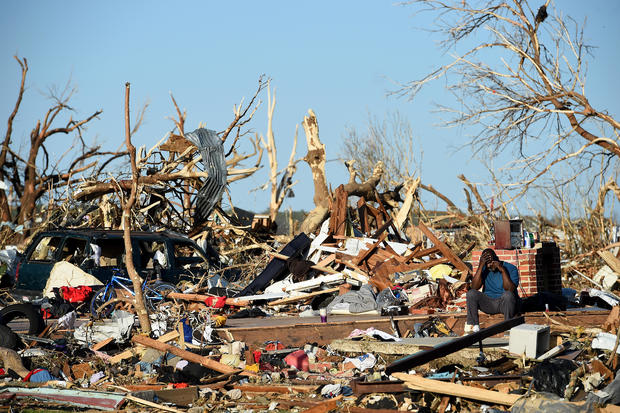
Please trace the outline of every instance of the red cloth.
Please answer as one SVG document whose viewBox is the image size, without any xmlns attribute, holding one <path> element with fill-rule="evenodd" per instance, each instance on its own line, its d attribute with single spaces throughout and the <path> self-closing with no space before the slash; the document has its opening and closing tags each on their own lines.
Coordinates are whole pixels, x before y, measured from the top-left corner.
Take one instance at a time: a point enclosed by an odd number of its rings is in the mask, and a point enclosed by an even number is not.
<svg viewBox="0 0 620 413">
<path fill-rule="evenodd" d="M 70 287 L 66 286 L 62 286 L 60 289 L 63 298 L 68 301 L 72 303 L 79 303 L 87 301 L 90 297 L 93 291 L 91 287 L 87 286 Z"/>
<path fill-rule="evenodd" d="M 223 308 L 225 304 L 226 300 L 226 297 L 221 296 L 223 297 L 209 297 L 205 300 L 205 304 L 210 307 L 215 308 Z"/>
</svg>

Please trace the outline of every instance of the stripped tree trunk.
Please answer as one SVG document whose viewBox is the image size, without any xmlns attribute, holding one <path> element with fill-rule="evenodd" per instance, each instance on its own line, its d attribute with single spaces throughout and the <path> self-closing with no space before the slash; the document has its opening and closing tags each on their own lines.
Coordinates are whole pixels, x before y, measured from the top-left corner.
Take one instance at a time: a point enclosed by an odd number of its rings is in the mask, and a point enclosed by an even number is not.
<svg viewBox="0 0 620 413">
<path fill-rule="evenodd" d="M 149 335 L 151 331 L 151 326 L 149 316 L 146 308 L 142 291 L 142 283 L 140 277 L 137 272 L 133 260 L 133 252 L 130 234 L 131 230 L 131 219 L 132 209 L 136 202 L 138 187 L 138 171 L 136 163 L 136 149 L 131 140 L 131 134 L 129 112 L 129 105 L 130 85 L 128 81 L 126 84 L 125 107 L 125 135 L 126 145 L 129 153 L 132 172 L 132 181 L 131 190 L 129 198 L 122 202 L 123 210 L 123 234 L 125 249 L 125 261 L 128 273 L 133 285 L 134 294 L 134 305 L 142 331 Z"/>
<path fill-rule="evenodd" d="M 309 116 L 305 116 L 302 123 L 305 132 L 308 149 L 307 155 L 304 159 L 310 167 L 312 174 L 314 185 L 314 199 L 315 207 L 308 215 L 303 222 L 300 228 L 301 232 L 309 233 L 314 232 L 327 216 L 329 209 L 329 205 L 330 195 L 326 181 L 325 170 L 326 157 L 325 152 L 325 146 L 321 142 L 319 138 L 319 133 L 318 124 L 315 113 L 309 108 Z"/>
</svg>

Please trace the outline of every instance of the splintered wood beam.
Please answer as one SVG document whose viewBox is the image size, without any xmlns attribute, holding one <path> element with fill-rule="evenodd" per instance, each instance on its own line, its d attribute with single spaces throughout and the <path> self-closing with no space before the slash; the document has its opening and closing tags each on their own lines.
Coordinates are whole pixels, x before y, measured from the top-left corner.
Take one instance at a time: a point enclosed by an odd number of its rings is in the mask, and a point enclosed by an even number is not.
<svg viewBox="0 0 620 413">
<path fill-rule="evenodd" d="M 418 226 L 423 233 L 430 239 L 434 246 L 438 247 L 443 256 L 447 258 L 450 262 L 455 267 L 462 272 L 461 281 L 465 281 L 465 280 L 469 274 L 469 267 L 453 252 L 451 248 L 437 238 L 431 230 L 427 226 L 420 222 Z"/>
<path fill-rule="evenodd" d="M 348 194 L 344 188 L 344 185 L 341 185 L 336 188 L 335 195 L 335 200 L 332 205 L 328 233 L 331 235 L 345 235 L 347 219 L 347 206 Z"/>
<path fill-rule="evenodd" d="M 358 266 L 371 255 L 380 244 L 386 239 L 387 235 L 388 234 L 384 232 L 375 243 L 370 246 L 367 250 L 363 250 L 354 260 L 353 263 Z"/>
<path fill-rule="evenodd" d="M 393 376 L 404 382 L 406 386 L 412 389 L 432 393 L 445 394 L 458 397 L 490 403 L 511 406 L 522 396 L 514 394 L 509 394 L 496 391 L 483 389 L 476 387 L 430 379 L 425 378 L 420 376 L 402 373 L 395 373 Z"/>
</svg>

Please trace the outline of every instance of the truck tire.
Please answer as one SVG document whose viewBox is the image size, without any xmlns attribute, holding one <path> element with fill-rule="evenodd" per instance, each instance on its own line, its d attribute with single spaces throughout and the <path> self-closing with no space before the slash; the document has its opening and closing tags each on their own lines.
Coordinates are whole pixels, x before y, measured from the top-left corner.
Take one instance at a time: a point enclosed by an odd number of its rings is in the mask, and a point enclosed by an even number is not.
<svg viewBox="0 0 620 413">
<path fill-rule="evenodd" d="M 12 321 L 19 318 L 23 318 L 27 319 L 29 324 L 28 335 L 37 335 L 43 331 L 45 327 L 45 323 L 38 307 L 31 304 L 16 304 L 8 306 L 1 310 L 0 311 L 0 324 L 5 326 Z"/>
<path fill-rule="evenodd" d="M 16 349 L 18 344 L 18 338 L 16 334 L 8 327 L 4 325 L 0 325 L 0 347 L 11 349 Z"/>
</svg>

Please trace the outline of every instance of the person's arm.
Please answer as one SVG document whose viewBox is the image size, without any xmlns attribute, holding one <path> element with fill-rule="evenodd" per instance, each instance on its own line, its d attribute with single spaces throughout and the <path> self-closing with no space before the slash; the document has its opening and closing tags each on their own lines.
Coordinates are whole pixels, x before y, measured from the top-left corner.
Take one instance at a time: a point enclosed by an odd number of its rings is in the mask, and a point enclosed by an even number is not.
<svg viewBox="0 0 620 413">
<path fill-rule="evenodd" d="M 482 278 L 482 274 L 484 267 L 486 267 L 490 261 L 486 256 L 484 257 L 481 256 L 480 259 L 477 269 L 472 279 L 470 286 L 471 289 L 479 289 L 482 285 L 483 281 Z"/>
<path fill-rule="evenodd" d="M 493 261 L 488 264 L 489 269 L 493 271 L 498 271 L 502 274 L 503 286 L 503 290 L 512 292 L 516 291 L 516 287 L 515 283 L 511 280 L 510 275 L 507 269 L 503 266 L 501 262 L 497 261 Z"/>
</svg>

